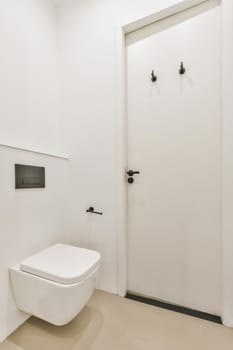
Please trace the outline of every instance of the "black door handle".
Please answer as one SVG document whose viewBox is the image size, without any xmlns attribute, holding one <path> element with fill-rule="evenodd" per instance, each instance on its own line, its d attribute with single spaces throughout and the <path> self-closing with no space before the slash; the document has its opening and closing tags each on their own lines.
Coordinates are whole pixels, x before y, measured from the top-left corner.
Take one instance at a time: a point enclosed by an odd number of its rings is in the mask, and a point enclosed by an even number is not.
<svg viewBox="0 0 233 350">
<path fill-rule="evenodd" d="M 128 176 L 134 176 L 136 174 L 140 174 L 140 172 L 138 171 L 128 170 L 130 171 L 127 171 Z"/>
<path fill-rule="evenodd" d="M 88 207 L 90 208 L 85 211 L 88 213 L 90 213 L 99 215 L 103 215 L 103 213 L 101 212 L 95 211 L 94 207 Z"/>
</svg>

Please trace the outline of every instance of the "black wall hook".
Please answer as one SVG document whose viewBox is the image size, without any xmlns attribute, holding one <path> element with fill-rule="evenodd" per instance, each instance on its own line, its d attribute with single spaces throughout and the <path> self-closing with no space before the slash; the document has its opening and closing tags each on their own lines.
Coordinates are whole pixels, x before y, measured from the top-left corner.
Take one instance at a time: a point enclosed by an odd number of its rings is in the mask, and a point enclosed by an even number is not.
<svg viewBox="0 0 233 350">
<path fill-rule="evenodd" d="M 157 81 L 157 77 L 154 73 L 154 70 L 152 70 L 151 76 L 151 80 L 152 82 L 156 82 Z"/>
<path fill-rule="evenodd" d="M 182 61 L 180 65 L 179 74 L 181 75 L 185 74 L 186 70 L 184 66 L 183 61 Z"/>
</svg>

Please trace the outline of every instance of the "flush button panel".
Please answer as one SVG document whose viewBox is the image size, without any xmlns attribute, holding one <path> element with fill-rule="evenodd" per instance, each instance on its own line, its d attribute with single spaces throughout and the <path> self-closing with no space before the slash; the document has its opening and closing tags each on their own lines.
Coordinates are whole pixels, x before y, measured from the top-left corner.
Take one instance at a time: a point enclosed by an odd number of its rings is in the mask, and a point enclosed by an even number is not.
<svg viewBox="0 0 233 350">
<path fill-rule="evenodd" d="M 45 188 L 45 168 L 43 167 L 25 165 L 19 164 L 15 164 L 15 187 L 16 189 L 29 188 Z"/>
</svg>

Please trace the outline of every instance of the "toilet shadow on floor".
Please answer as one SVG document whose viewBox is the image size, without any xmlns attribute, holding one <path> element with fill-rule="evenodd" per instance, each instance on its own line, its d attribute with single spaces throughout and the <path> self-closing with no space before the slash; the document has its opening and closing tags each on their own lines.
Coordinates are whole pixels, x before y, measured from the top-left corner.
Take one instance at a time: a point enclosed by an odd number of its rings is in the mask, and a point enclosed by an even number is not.
<svg viewBox="0 0 233 350">
<path fill-rule="evenodd" d="M 82 311 L 72 322 L 64 326 L 57 327 L 38 319 L 34 317 L 30 318 L 24 326 L 20 328 L 9 337 L 9 341 L 17 345 L 17 348 L 24 350 L 74 350 L 78 349 L 87 350 L 91 349 L 92 345 L 95 341 L 103 326 L 104 322 L 104 318 L 101 312 L 93 306 L 87 305 Z"/>
</svg>

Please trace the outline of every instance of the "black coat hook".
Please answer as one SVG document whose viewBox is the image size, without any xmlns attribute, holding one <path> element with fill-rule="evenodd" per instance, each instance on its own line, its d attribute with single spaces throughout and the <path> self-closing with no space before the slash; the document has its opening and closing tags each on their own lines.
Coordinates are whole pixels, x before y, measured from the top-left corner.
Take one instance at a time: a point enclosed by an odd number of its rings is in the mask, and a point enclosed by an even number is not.
<svg viewBox="0 0 233 350">
<path fill-rule="evenodd" d="M 179 74 L 181 75 L 185 74 L 186 70 L 184 66 L 183 61 L 182 61 L 180 65 Z"/>
<path fill-rule="evenodd" d="M 154 70 L 152 70 L 151 76 L 151 80 L 152 82 L 156 82 L 157 81 L 157 77 L 154 73 Z"/>
</svg>

